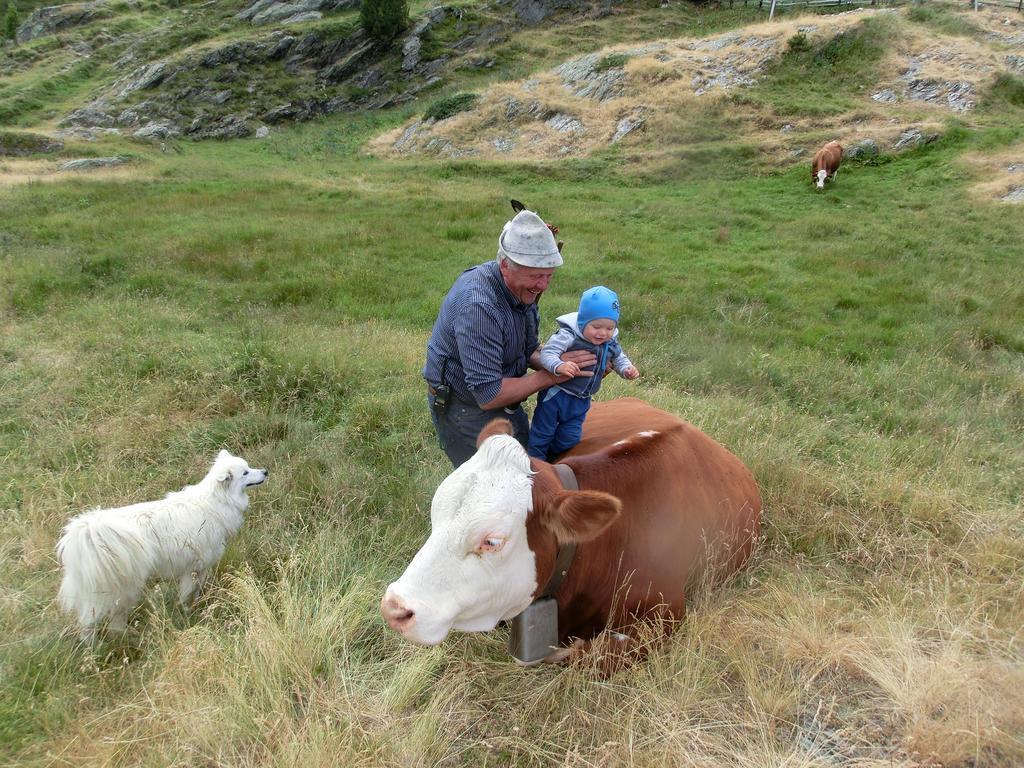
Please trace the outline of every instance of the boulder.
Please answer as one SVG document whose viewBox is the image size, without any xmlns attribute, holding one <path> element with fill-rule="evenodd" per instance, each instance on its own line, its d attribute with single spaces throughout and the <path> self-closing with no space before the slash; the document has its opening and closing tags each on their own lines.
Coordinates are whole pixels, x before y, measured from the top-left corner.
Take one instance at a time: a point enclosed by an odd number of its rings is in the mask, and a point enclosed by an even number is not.
<svg viewBox="0 0 1024 768">
<path fill-rule="evenodd" d="M 254 15 L 251 19 L 251 23 L 258 26 L 275 23 L 300 14 L 312 12 L 319 12 L 320 0 L 299 0 L 292 3 L 274 3 Z"/>
<path fill-rule="evenodd" d="M 119 166 L 127 163 L 128 159 L 121 156 L 111 156 L 113 157 L 87 158 L 73 160 L 63 163 L 57 170 L 62 172 L 69 171 L 91 170 L 98 168 Z"/>
<path fill-rule="evenodd" d="M 625 78 L 625 69 L 619 65 L 602 69 L 601 65 L 606 57 L 601 53 L 592 53 L 571 60 L 556 68 L 556 72 L 561 76 L 564 87 L 579 97 L 603 101 L 623 95 Z"/>
<path fill-rule="evenodd" d="M 132 134 L 135 138 L 144 139 L 161 139 L 174 138 L 180 136 L 181 132 L 178 127 L 171 123 L 150 122 L 145 126 L 137 130 Z"/>
<path fill-rule="evenodd" d="M 294 23 L 298 20 L 295 17 L 301 14 L 317 13 L 321 15 L 308 17 L 310 19 L 322 17 L 322 12 L 345 10 L 359 8 L 360 0 L 293 0 L 289 2 L 280 0 L 257 0 L 246 8 L 235 15 L 236 20 L 249 21 L 255 26 L 276 23 Z"/>
<path fill-rule="evenodd" d="M 36 9 L 16 30 L 15 37 L 17 43 L 22 44 L 37 38 L 91 22 L 107 15 L 101 1 L 93 3 L 80 3 L 50 6 Z"/>
<path fill-rule="evenodd" d="M 242 115 L 211 116 L 205 115 L 195 119 L 186 131 L 191 139 L 197 140 L 210 138 L 219 139 L 241 138 L 253 134 L 253 129 Z"/>
<path fill-rule="evenodd" d="M 298 13 L 283 20 L 280 23 L 284 25 L 300 23 L 322 19 L 324 15 L 318 11 L 306 11 Z"/>
<path fill-rule="evenodd" d="M 871 157 L 875 157 L 880 153 L 876 143 L 873 139 L 866 138 L 844 148 L 843 155 L 845 159 L 866 159 Z"/>
<path fill-rule="evenodd" d="M 581 4 L 576 0 L 516 0 L 514 10 L 518 19 L 526 25 L 536 25 L 553 14 L 563 10 L 578 8 Z"/>
<path fill-rule="evenodd" d="M 26 156 L 39 153 L 51 153 L 60 151 L 65 147 L 63 142 L 45 135 L 22 132 L 12 132 L 0 131 L 0 157 L 11 157 Z"/>
<path fill-rule="evenodd" d="M 337 83 L 355 72 L 374 49 L 375 45 L 373 41 L 365 40 L 352 50 L 348 52 L 337 61 L 319 72 L 317 79 L 328 83 Z"/>
<path fill-rule="evenodd" d="M 1001 197 L 1001 201 L 1009 203 L 1019 204 L 1024 203 L 1024 186 L 1013 187 L 1005 196 Z"/>
<path fill-rule="evenodd" d="M 449 11 L 448 7 L 442 6 L 430 10 L 425 16 L 419 19 L 403 42 L 402 52 L 403 56 L 402 69 L 407 72 L 412 71 L 419 62 L 422 43 L 421 38 L 429 29 L 443 20 Z"/>
<path fill-rule="evenodd" d="M 616 144 L 627 136 L 644 128 L 646 121 L 642 113 L 635 113 L 621 118 L 616 125 L 616 129 L 610 141 L 611 144 Z"/>
<path fill-rule="evenodd" d="M 122 81 L 115 84 L 114 88 L 118 90 L 115 98 L 122 99 L 134 91 L 154 87 L 170 77 L 174 71 L 168 71 L 168 65 L 166 61 L 158 61 L 135 71 Z"/>
<path fill-rule="evenodd" d="M 897 151 L 908 148 L 912 148 L 933 142 L 939 138 L 939 134 L 925 134 L 918 128 L 912 127 L 902 131 L 900 138 L 893 144 L 893 149 Z"/>
<path fill-rule="evenodd" d="M 113 127 L 116 121 L 112 115 L 100 109 L 90 106 L 86 106 L 75 111 L 60 121 L 59 126 L 62 127 L 70 126 L 91 127 Z"/>
<path fill-rule="evenodd" d="M 561 133 L 575 133 L 584 131 L 585 127 L 579 119 L 567 114 L 559 113 L 545 121 L 545 125 Z"/>
</svg>

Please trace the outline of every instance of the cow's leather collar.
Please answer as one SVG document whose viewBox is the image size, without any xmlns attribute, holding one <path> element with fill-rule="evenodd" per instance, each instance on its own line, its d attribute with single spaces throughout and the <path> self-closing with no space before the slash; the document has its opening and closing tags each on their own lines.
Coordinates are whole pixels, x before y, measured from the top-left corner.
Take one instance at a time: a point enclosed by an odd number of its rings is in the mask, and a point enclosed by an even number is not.
<svg viewBox="0 0 1024 768">
<path fill-rule="evenodd" d="M 572 565 L 575 556 L 577 544 L 573 542 L 559 546 L 553 572 L 544 588 L 539 594 L 537 599 L 552 596 L 561 584 Z M 564 488 L 571 491 L 579 490 L 578 482 L 572 470 L 568 465 L 559 463 L 552 465 Z"/>
</svg>

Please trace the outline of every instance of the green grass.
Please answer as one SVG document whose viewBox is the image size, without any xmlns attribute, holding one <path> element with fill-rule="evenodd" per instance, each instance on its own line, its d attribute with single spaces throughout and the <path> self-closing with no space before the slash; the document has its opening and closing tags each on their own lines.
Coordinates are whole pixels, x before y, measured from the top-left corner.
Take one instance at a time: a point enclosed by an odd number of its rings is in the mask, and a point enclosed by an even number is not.
<svg viewBox="0 0 1024 768">
<path fill-rule="evenodd" d="M 614 68 L 621 68 L 628 62 L 631 57 L 629 55 L 621 53 L 617 53 L 607 55 L 597 62 L 594 71 L 599 72 Z"/>
<path fill-rule="evenodd" d="M 1004 72 L 997 75 L 989 96 L 992 101 L 1020 109 L 1024 108 L 1024 78 Z"/>
<path fill-rule="evenodd" d="M 638 172 L 620 149 L 559 164 L 377 159 L 359 154 L 364 140 L 421 112 L 423 103 L 390 113 L 342 116 L 274 130 L 265 140 L 169 144 L 169 152 L 107 138 L 93 152 L 133 154 L 133 177 L 100 181 L 85 176 L 0 187 L 0 525 L 0 764 L 154 765 L 674 765 L 810 765 L 825 759 L 806 744 L 830 744 L 836 760 L 988 766 L 1021 764 L 1020 649 L 1024 474 L 1024 274 L 1020 260 L 1024 221 L 1014 209 L 974 197 L 966 153 L 1001 151 L 1022 141 L 1016 82 L 1008 79 L 987 96 L 979 127 L 950 121 L 941 140 L 872 165 L 851 165 L 821 194 L 810 189 L 804 165 L 765 174 L 729 104 L 681 119 L 656 171 Z M 622 298 L 622 342 L 644 373 L 639 383 L 608 380 L 602 398 L 633 394 L 689 419 L 740 456 L 758 479 L 765 500 L 764 541 L 749 568 L 726 587 L 697 601 L 681 630 L 643 664 L 604 681 L 585 667 L 522 669 L 507 662 L 503 629 L 485 636 L 453 636 L 433 650 L 407 646 L 381 624 L 376 603 L 427 534 L 431 493 L 449 469 L 432 435 L 419 369 L 440 300 L 460 270 L 492 257 L 511 197 L 524 200 L 561 228 L 566 261 L 542 302 L 543 333 L 593 284 L 609 284 Z M 53 601 L 60 575 L 52 548 L 66 517 L 85 508 L 151 499 L 198 478 L 221 446 L 271 469 L 203 602 L 183 611 L 166 588 L 149 592 L 127 636 L 86 650 L 74 642 Z M 787 84 L 829 68 L 847 96 L 891 32 L 869 26 L 837 42 L 793 51 L 776 73 Z M 810 85 L 789 94 L 772 81 L 750 91 L 780 109 L 806 109 Z M 503 44 L 545 53 L 554 38 L 584 33 L 555 25 Z M 716 29 L 715 14 L 686 7 L 679 15 Z M 656 9 L 638 7 L 637 25 L 654 25 Z"/>
<path fill-rule="evenodd" d="M 0 131 L 0 157 L 7 156 L 29 155 L 54 151 L 57 145 L 53 140 L 46 136 L 29 132 L 22 132 Z"/>
<path fill-rule="evenodd" d="M 70 105 L 88 93 L 90 88 L 95 88 L 99 81 L 98 75 L 105 74 L 102 67 L 93 61 L 86 59 L 69 65 L 61 71 L 45 76 L 36 70 L 30 78 L 17 78 L 7 82 L 0 82 L 0 124 L 11 125 L 31 125 L 40 120 L 57 116 L 61 106 Z"/>
<path fill-rule="evenodd" d="M 822 116 L 839 114 L 856 108 L 863 97 L 865 84 L 876 81 L 879 63 L 900 32 L 897 20 L 884 17 L 873 17 L 814 46 L 801 32 L 792 37 L 783 56 L 766 67 L 765 75 L 759 83 L 735 96 L 738 102 L 766 106 L 779 116 L 799 115 Z"/>
<path fill-rule="evenodd" d="M 424 119 L 443 120 L 465 111 L 472 109 L 477 100 L 477 95 L 468 93 L 461 93 L 439 99 L 426 108 L 423 115 Z"/>
<path fill-rule="evenodd" d="M 956 36 L 982 38 L 985 32 L 973 24 L 961 14 L 957 14 L 951 8 L 936 4 L 926 4 L 922 2 L 914 2 L 907 13 L 907 18 L 914 22 L 925 25 L 934 30 L 941 33 Z"/>
</svg>

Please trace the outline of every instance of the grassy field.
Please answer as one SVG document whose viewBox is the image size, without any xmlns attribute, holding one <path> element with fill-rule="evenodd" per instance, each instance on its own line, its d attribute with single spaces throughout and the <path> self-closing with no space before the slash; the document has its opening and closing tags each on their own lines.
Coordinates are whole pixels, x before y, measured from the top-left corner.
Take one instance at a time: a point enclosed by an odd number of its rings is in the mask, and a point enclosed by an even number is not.
<svg viewBox="0 0 1024 768">
<path fill-rule="evenodd" d="M 111 138 L 88 146 L 89 153 L 131 155 L 131 170 L 112 178 L 0 184 L 0 638 L 0 765 L 349 766 L 1010 766 L 1024 764 L 1024 519 L 1024 215 L 970 193 L 983 172 L 962 159 L 1022 147 L 1024 116 L 1012 81 L 986 97 L 971 125 L 950 121 L 940 141 L 869 164 L 848 164 L 824 194 L 811 190 L 806 165 L 759 174 L 739 135 L 722 134 L 713 153 L 661 147 L 656 173 L 618 149 L 580 160 L 534 164 L 374 159 L 358 151 L 365 140 L 416 112 L 335 118 L 276 131 L 264 141 L 167 145 L 173 152 Z M 433 438 L 419 371 L 428 333 L 443 294 L 460 270 L 491 257 L 512 196 L 560 226 L 567 260 L 541 305 L 546 328 L 592 284 L 609 284 L 623 299 L 622 339 L 645 375 L 637 384 L 609 379 L 601 398 L 634 394 L 690 420 L 738 454 L 757 476 L 765 499 L 764 539 L 749 567 L 725 588 L 701 597 L 679 631 L 644 663 L 604 680 L 586 666 L 521 669 L 507 660 L 504 629 L 485 636 L 454 636 L 432 650 L 403 644 L 376 613 L 383 587 L 400 573 L 427 533 L 429 500 L 449 466 Z M 82 648 L 55 607 L 59 571 L 52 549 L 65 520 L 79 510 L 151 499 L 199 479 L 221 446 L 271 470 L 211 587 L 191 612 L 176 607 L 171 590 L 152 589 L 125 636 Z M 798 50 L 776 80 L 749 90 L 747 102 L 801 110 L 816 86 L 793 74 L 818 64 Z M 843 83 L 854 83 L 857 54 L 840 50 Z"/>
</svg>

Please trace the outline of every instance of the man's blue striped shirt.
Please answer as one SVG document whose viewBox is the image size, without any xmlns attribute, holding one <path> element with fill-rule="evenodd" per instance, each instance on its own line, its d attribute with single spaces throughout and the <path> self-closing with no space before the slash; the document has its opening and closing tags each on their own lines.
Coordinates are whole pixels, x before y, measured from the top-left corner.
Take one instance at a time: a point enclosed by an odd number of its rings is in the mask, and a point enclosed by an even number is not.
<svg viewBox="0 0 1024 768">
<path fill-rule="evenodd" d="M 539 312 L 536 304 L 524 304 L 509 291 L 496 260 L 465 270 L 456 280 L 443 302 L 427 346 L 427 357 L 422 376 L 432 385 L 447 383 L 455 396 L 467 403 L 485 404 L 499 395 L 502 378 L 516 378 L 527 374 L 529 357 L 538 347 Z"/>
</svg>

